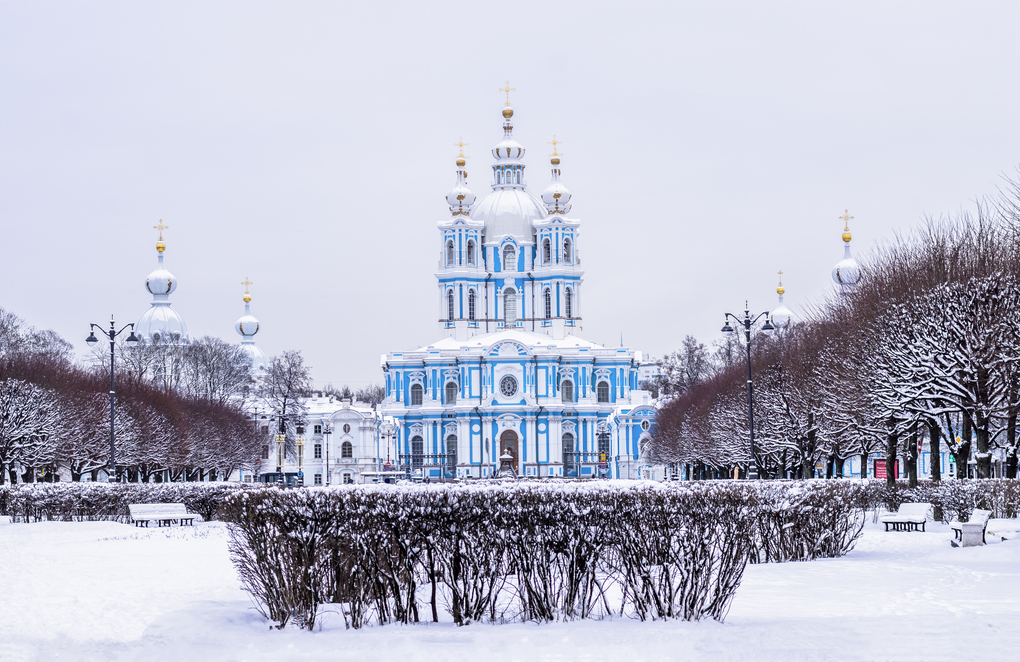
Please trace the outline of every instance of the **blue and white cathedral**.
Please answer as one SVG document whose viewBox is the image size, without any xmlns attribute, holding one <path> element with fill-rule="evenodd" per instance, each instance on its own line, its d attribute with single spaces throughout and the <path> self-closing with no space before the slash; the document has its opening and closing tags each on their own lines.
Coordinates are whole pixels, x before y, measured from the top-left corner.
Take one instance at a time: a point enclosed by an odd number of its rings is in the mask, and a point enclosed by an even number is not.
<svg viewBox="0 0 1020 662">
<path fill-rule="evenodd" d="M 439 221 L 438 317 L 441 340 L 412 351 L 388 353 L 382 357 L 386 394 L 380 413 L 392 421 L 398 467 L 432 480 L 491 476 L 498 472 L 533 477 L 565 476 L 629 478 L 649 477 L 652 467 L 641 455 L 655 422 L 655 406 L 649 392 L 639 389 L 639 374 L 644 363 L 641 351 L 592 343 L 582 338 L 584 272 L 580 267 L 580 220 L 571 216 L 571 193 L 561 181 L 560 156 L 553 141 L 550 182 L 538 199 L 528 192 L 524 147 L 513 138 L 513 108 L 502 110 L 504 138 L 493 147 L 491 191 L 480 200 L 469 187 L 463 150 L 456 160 L 456 184 L 446 197 L 450 215 Z"/>
</svg>

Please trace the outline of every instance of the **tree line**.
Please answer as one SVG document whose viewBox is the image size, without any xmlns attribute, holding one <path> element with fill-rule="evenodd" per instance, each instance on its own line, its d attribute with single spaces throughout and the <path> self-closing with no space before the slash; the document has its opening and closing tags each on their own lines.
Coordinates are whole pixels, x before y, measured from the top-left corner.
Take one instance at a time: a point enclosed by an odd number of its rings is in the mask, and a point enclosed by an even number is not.
<svg viewBox="0 0 1020 662">
<path fill-rule="evenodd" d="M 958 477 L 967 477 L 969 462 L 976 478 L 991 478 L 993 451 L 1003 457 L 1006 477 L 1016 478 L 1018 459 L 1017 417 L 1020 412 L 1020 184 L 1012 182 L 998 196 L 981 201 L 975 211 L 928 219 L 922 226 L 895 238 L 862 261 L 862 278 L 853 290 L 833 294 L 798 321 L 770 336 L 753 337 L 751 358 L 754 389 L 754 457 L 749 446 L 746 351 L 739 339 L 724 341 L 711 352 L 692 338 L 663 361 L 658 387 L 669 399 L 659 412 L 656 432 L 647 451 L 651 460 L 681 465 L 690 477 L 716 477 L 754 462 L 759 474 L 766 477 L 813 477 L 821 464 L 827 477 L 843 476 L 845 462 L 856 455 L 864 468 L 875 453 L 882 453 L 889 468 L 887 480 L 894 481 L 893 466 L 900 459 L 912 485 L 917 482 L 919 452 L 930 450 L 932 480 L 941 479 L 940 452 L 950 453 Z"/>
<path fill-rule="evenodd" d="M 265 442 L 243 405 L 253 385 L 250 363 L 239 347 L 209 336 L 185 345 L 117 347 L 116 376 L 116 456 L 118 481 L 224 480 L 235 469 L 250 468 L 260 455 Z M 35 330 L 14 314 L 0 309 L 0 474 L 12 483 L 58 480 L 62 472 L 76 482 L 89 475 L 93 481 L 108 467 L 110 437 L 109 356 L 99 351 L 91 362 L 76 363 L 72 346 L 54 332 Z"/>
</svg>

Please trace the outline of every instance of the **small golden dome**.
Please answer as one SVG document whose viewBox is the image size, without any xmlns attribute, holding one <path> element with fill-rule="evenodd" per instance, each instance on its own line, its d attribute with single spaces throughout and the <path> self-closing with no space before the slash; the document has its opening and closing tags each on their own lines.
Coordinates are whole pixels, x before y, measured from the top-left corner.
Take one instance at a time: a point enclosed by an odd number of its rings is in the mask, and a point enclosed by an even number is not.
<svg viewBox="0 0 1020 662">
<path fill-rule="evenodd" d="M 502 112 L 502 114 L 504 118 L 508 119 L 512 118 L 514 112 L 512 108 L 505 108 Z"/>
<path fill-rule="evenodd" d="M 849 232 L 844 232 L 842 236 L 843 241 L 846 242 L 850 242 L 852 237 L 851 233 Z"/>
<path fill-rule="evenodd" d="M 560 159 L 556 157 L 555 157 L 551 159 L 550 163 L 553 165 L 559 165 L 560 163 Z"/>
<path fill-rule="evenodd" d="M 158 242 L 156 245 L 156 250 L 161 253 L 164 252 L 166 247 L 164 242 Z"/>
<path fill-rule="evenodd" d="M 461 158 L 457 158 L 456 165 L 459 167 L 463 167 L 467 164 L 466 163 L 465 159 Z"/>
<path fill-rule="evenodd" d="M 251 296 L 246 294 L 243 298 L 243 300 L 245 303 L 249 303 L 251 300 Z"/>
<path fill-rule="evenodd" d="M 780 285 L 777 289 L 777 294 L 779 294 L 781 295 L 785 293 L 785 288 Z"/>
</svg>

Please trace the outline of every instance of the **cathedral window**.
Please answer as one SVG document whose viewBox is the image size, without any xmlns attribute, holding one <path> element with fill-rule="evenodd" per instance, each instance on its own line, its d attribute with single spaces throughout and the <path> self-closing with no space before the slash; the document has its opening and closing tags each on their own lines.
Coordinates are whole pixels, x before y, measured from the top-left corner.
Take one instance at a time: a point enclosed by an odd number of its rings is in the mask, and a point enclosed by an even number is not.
<svg viewBox="0 0 1020 662">
<path fill-rule="evenodd" d="M 564 469 L 564 475 L 576 475 L 576 471 L 574 451 L 574 435 L 571 433 L 565 433 L 562 437 L 562 446 Z"/>
<path fill-rule="evenodd" d="M 473 290 L 469 290 L 468 299 L 468 320 L 474 321 L 476 317 L 475 306 L 475 291 Z"/>
<path fill-rule="evenodd" d="M 314 446 L 314 459 L 322 459 L 322 444 L 317 442 Z"/>
<path fill-rule="evenodd" d="M 522 172 L 521 168 L 516 168 L 514 169 L 515 173 L 515 181 L 517 184 L 521 184 L 521 178 Z"/>
<path fill-rule="evenodd" d="M 411 403 L 412 406 L 421 405 L 423 400 L 423 388 L 421 384 L 413 384 L 410 391 Z"/>
<path fill-rule="evenodd" d="M 564 240 L 563 247 L 563 261 L 569 264 L 571 261 L 571 240 L 568 238 Z"/>
<path fill-rule="evenodd" d="M 550 241 L 547 237 L 543 242 L 543 264 L 551 264 L 551 245 Z"/>
<path fill-rule="evenodd" d="M 458 384 L 455 382 L 448 382 L 445 387 L 446 401 L 446 405 L 455 405 L 457 401 L 458 389 Z"/>
<path fill-rule="evenodd" d="M 597 434 L 598 444 L 598 450 L 600 454 L 604 453 L 608 456 L 610 453 L 610 434 L 608 430 L 602 430 Z"/>
<path fill-rule="evenodd" d="M 424 448 L 422 436 L 416 436 L 411 439 L 411 453 L 412 457 L 411 459 L 412 467 L 419 468 L 423 465 L 423 458 Z"/>
<path fill-rule="evenodd" d="M 341 446 L 341 458 L 353 458 L 353 444 L 349 441 L 344 441 Z"/>
<path fill-rule="evenodd" d="M 453 321 L 455 318 L 455 301 L 454 294 L 453 290 L 448 290 L 447 303 L 448 320 Z"/>
<path fill-rule="evenodd" d="M 471 266 L 475 266 L 475 243 L 473 240 L 469 240 L 467 244 L 467 264 Z"/>
<path fill-rule="evenodd" d="M 545 319 L 551 319 L 552 315 L 552 298 L 551 291 L 548 287 L 544 291 L 544 301 Z"/>
<path fill-rule="evenodd" d="M 574 402 L 574 390 L 572 381 L 564 380 L 561 385 L 561 402 L 565 404 L 572 403 Z"/>
<path fill-rule="evenodd" d="M 516 270 L 516 254 L 514 246 L 511 244 L 507 244 L 503 250 L 503 271 Z"/>
<path fill-rule="evenodd" d="M 455 266 L 455 249 L 453 240 L 452 239 L 446 242 L 446 265 L 449 267 Z"/>
<path fill-rule="evenodd" d="M 504 294 L 504 319 L 506 326 L 515 326 L 517 318 L 517 292 L 512 288 L 508 288 Z"/>
<path fill-rule="evenodd" d="M 451 435 L 447 437 L 446 443 L 447 465 L 452 472 L 455 468 L 457 463 L 457 435 Z"/>
<path fill-rule="evenodd" d="M 566 288 L 565 293 L 565 315 L 568 319 L 572 317 L 572 291 L 570 288 Z"/>
<path fill-rule="evenodd" d="M 610 403 L 610 387 L 608 381 L 600 381 L 597 385 L 597 403 Z"/>
</svg>

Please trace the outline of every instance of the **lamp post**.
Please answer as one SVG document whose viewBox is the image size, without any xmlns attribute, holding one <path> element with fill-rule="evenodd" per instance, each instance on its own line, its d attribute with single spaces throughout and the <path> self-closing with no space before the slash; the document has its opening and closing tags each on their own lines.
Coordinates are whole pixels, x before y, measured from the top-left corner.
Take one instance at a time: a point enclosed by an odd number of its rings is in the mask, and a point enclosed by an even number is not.
<svg viewBox="0 0 1020 662">
<path fill-rule="evenodd" d="M 725 318 L 732 318 L 738 325 L 743 326 L 746 344 L 748 377 L 747 376 L 751 460 L 749 466 L 748 479 L 758 479 L 754 440 L 753 407 L 753 388 L 751 368 L 751 329 L 764 316 L 765 322 L 761 329 L 767 336 L 771 336 L 775 329 L 770 320 L 768 311 L 762 313 L 751 319 L 749 307 L 745 301 L 745 315 L 742 319 L 730 313 L 725 313 Z M 729 319 L 725 319 L 725 323 L 722 332 L 729 337 L 739 332 L 729 324 Z"/>
<path fill-rule="evenodd" d="M 330 437 L 332 432 L 331 426 L 326 422 L 323 427 L 323 435 L 325 442 L 325 457 L 326 471 L 325 484 L 328 488 L 330 484 L 331 468 L 329 460 Z"/>
<path fill-rule="evenodd" d="M 90 346 L 94 346 L 98 341 L 94 331 L 98 329 L 101 334 L 108 336 L 110 344 L 110 453 L 108 473 L 108 482 L 116 482 L 115 435 L 115 391 L 114 356 L 115 340 L 122 332 L 130 327 L 131 331 L 125 342 L 132 347 L 138 344 L 139 338 L 134 334 L 134 323 L 127 324 L 117 332 L 113 315 L 111 316 L 109 331 L 103 330 L 102 325 L 90 323 L 90 334 L 85 340 Z"/>
<path fill-rule="evenodd" d="M 285 429 L 285 421 L 287 417 L 283 414 L 280 407 L 276 407 L 275 411 L 279 420 L 278 431 L 275 436 L 277 460 L 277 475 L 278 473 L 277 483 L 281 485 L 285 484 L 283 471 L 285 459 L 285 444 L 286 438 Z"/>
</svg>

